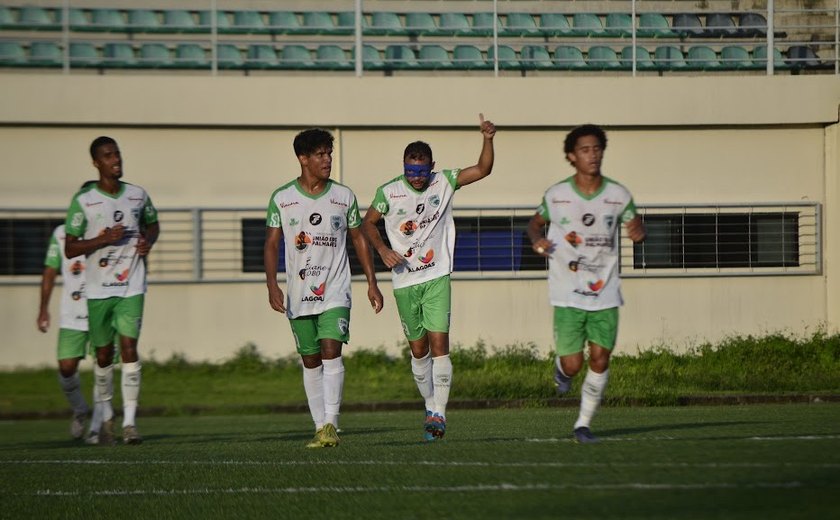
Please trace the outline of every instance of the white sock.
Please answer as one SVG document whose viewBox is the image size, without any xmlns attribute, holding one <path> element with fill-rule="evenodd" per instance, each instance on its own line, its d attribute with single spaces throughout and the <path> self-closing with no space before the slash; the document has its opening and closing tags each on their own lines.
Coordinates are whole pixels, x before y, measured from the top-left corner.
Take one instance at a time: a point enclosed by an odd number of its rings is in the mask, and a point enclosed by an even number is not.
<svg viewBox="0 0 840 520">
<path fill-rule="evenodd" d="M 93 388 L 93 404 L 94 402 L 93 412 L 88 432 L 89 434 L 93 432 L 98 432 L 101 426 L 103 413 L 103 407 L 99 400 L 98 386 L 94 383 Z"/>
<path fill-rule="evenodd" d="M 102 421 L 110 421 L 113 417 L 112 399 L 113 397 L 113 364 L 106 367 L 100 367 L 98 363 L 94 363 L 94 371 L 95 381 L 98 391 L 98 403 L 100 403 L 102 408 Z"/>
<path fill-rule="evenodd" d="M 123 404 L 123 427 L 135 424 L 135 420 L 139 397 L 141 380 L 141 364 L 139 360 L 135 362 L 123 363 L 122 367 L 121 388 Z"/>
<path fill-rule="evenodd" d="M 81 392 L 79 372 L 75 372 L 71 377 L 65 377 L 59 372 L 58 376 L 61 387 L 67 399 L 73 410 L 75 416 L 79 416 L 86 415 L 89 410 L 88 406 Z"/>
<path fill-rule="evenodd" d="M 424 400 L 426 410 L 433 411 L 435 407 L 434 394 L 434 387 L 432 375 L 432 364 L 431 352 L 429 352 L 421 358 L 415 358 L 412 354 L 411 359 L 411 369 L 417 386 L 421 396 Z"/>
<path fill-rule="evenodd" d="M 435 412 L 445 417 L 446 411 L 446 407 L 448 403 L 453 369 L 449 354 L 432 358 L 432 368 L 434 391 Z"/>
<path fill-rule="evenodd" d="M 331 423 L 337 428 L 343 394 L 343 389 L 345 370 L 343 363 L 343 358 L 340 356 L 334 359 L 323 360 L 323 377 L 324 399 L 325 421 Z"/>
<path fill-rule="evenodd" d="M 315 368 L 309 368 L 303 367 L 303 377 L 304 387 L 308 402 L 311 415 L 317 430 L 323 427 L 325 420 L 324 397 L 323 370 L 323 364 Z"/>
<path fill-rule="evenodd" d="M 575 429 L 582 427 L 589 427 L 592 419 L 599 407 L 608 379 L 609 370 L 606 370 L 602 373 L 596 373 L 590 367 L 583 382 L 581 390 L 581 403 L 579 416 L 574 426 Z"/>
</svg>

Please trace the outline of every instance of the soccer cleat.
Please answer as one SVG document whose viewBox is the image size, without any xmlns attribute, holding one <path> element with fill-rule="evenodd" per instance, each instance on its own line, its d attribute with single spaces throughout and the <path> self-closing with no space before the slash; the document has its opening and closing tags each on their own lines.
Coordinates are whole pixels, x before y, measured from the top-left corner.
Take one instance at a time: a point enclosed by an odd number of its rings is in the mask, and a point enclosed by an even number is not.
<svg viewBox="0 0 840 520">
<path fill-rule="evenodd" d="M 441 439 L 445 434 L 446 426 L 446 422 L 444 417 L 437 413 L 435 413 L 430 416 L 427 415 L 425 426 L 425 433 L 424 437 L 427 441 L 431 441 Z"/>
<path fill-rule="evenodd" d="M 315 434 L 313 438 L 306 446 L 308 448 L 323 448 L 321 441 L 324 427 L 318 429 Z"/>
<path fill-rule="evenodd" d="M 84 439 L 85 444 L 91 445 L 95 445 L 99 444 L 100 439 L 99 438 L 99 432 L 95 431 L 91 431 Z"/>
<path fill-rule="evenodd" d="M 601 442 L 598 438 L 594 436 L 588 427 L 578 427 L 574 431 L 575 442 L 581 444 L 591 444 Z"/>
<path fill-rule="evenodd" d="M 326 423 L 322 428 L 318 429 L 312 440 L 305 446 L 308 448 L 314 448 L 335 447 L 340 441 L 335 426 L 330 423 Z"/>
<path fill-rule="evenodd" d="M 571 378 L 565 375 L 561 372 L 560 368 L 555 365 L 554 380 L 556 391 L 558 395 L 562 395 L 568 392 L 571 388 Z"/>
<path fill-rule="evenodd" d="M 141 444 L 143 440 L 137 430 L 136 426 L 132 425 L 128 425 L 123 428 L 123 444 Z"/>
<path fill-rule="evenodd" d="M 114 425 L 113 423 L 113 419 L 107 421 L 103 421 L 98 435 L 98 442 L 97 444 L 106 446 L 115 445 L 115 440 L 113 432 Z"/>
<path fill-rule="evenodd" d="M 71 423 L 70 430 L 71 436 L 75 439 L 81 439 L 84 435 L 84 423 L 86 414 L 75 414 Z"/>
<path fill-rule="evenodd" d="M 426 409 L 424 424 L 424 439 L 427 443 L 435 440 L 435 437 L 433 433 L 435 427 L 432 423 L 432 419 L 434 415 L 432 411 Z"/>
</svg>

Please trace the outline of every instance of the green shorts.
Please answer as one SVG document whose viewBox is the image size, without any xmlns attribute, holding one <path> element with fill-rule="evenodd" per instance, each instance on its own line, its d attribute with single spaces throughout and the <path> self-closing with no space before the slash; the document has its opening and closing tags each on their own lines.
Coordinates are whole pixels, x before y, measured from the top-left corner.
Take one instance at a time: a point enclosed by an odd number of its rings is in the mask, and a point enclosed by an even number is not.
<svg viewBox="0 0 840 520">
<path fill-rule="evenodd" d="M 609 350 L 614 348 L 617 336 L 619 311 L 617 307 L 594 311 L 583 310 L 571 307 L 554 307 L 554 335 L 556 351 L 559 356 L 573 355 L 583 351 L 586 340 Z"/>
<path fill-rule="evenodd" d="M 89 342 L 89 335 L 87 331 L 71 329 L 61 328 L 58 335 L 57 356 L 58 360 L 77 358 L 84 358 L 87 354 L 87 349 Z"/>
<path fill-rule="evenodd" d="M 144 299 L 144 295 L 140 294 L 126 298 L 118 297 L 103 299 L 88 299 L 88 314 L 90 341 L 95 348 L 110 345 L 116 334 L 138 340 L 142 322 Z"/>
<path fill-rule="evenodd" d="M 405 336 L 410 342 L 422 338 L 428 331 L 448 333 L 450 328 L 451 302 L 451 289 L 450 276 L 446 275 L 426 282 L 394 290 L 394 295 Z"/>
<path fill-rule="evenodd" d="M 325 311 L 321 314 L 305 316 L 289 320 L 296 344 L 297 352 L 301 355 L 308 355 L 317 354 L 321 352 L 320 339 L 334 339 L 346 344 L 349 340 L 350 307 L 336 307 Z"/>
</svg>

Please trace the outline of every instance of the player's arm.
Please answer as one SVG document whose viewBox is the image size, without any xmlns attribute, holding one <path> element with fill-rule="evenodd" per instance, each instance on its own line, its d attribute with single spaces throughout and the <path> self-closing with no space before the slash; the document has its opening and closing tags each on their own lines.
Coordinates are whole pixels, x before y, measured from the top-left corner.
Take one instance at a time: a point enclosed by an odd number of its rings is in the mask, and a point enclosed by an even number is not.
<svg viewBox="0 0 840 520">
<path fill-rule="evenodd" d="M 147 225 L 145 229 L 141 234 L 138 240 L 136 247 L 137 251 L 140 256 L 144 256 L 148 255 L 151 249 L 158 239 L 160 232 L 160 226 L 158 222 L 154 222 Z"/>
<path fill-rule="evenodd" d="M 493 141 L 496 131 L 495 125 L 490 121 L 485 120 L 483 114 L 479 114 L 480 118 L 480 128 L 483 138 L 483 143 L 479 159 L 477 164 L 463 169 L 459 172 L 457 182 L 458 186 L 465 186 L 489 176 L 492 171 L 494 160 L 494 146 Z"/>
<path fill-rule="evenodd" d="M 269 303 L 274 310 L 285 313 L 286 310 L 283 293 L 278 284 L 277 279 L 277 267 L 279 256 L 279 246 L 282 239 L 282 228 L 278 227 L 266 227 L 266 237 L 264 247 L 264 267 L 269 298 Z"/>
<path fill-rule="evenodd" d="M 387 246 L 382 238 L 376 225 L 382 217 L 382 214 L 372 206 L 367 211 L 363 219 L 361 226 L 362 232 L 372 247 L 379 255 L 388 268 L 392 269 L 406 261 L 403 256 Z"/>
<path fill-rule="evenodd" d="M 537 254 L 547 257 L 554 247 L 554 243 L 547 239 L 543 234 L 544 228 L 548 222 L 538 211 L 529 221 L 527 229 L 527 234 L 532 244 L 532 248 Z"/>
<path fill-rule="evenodd" d="M 625 224 L 626 230 L 629 238 L 635 243 L 642 242 L 646 237 L 646 230 L 641 218 L 638 214 L 627 222 Z"/>
<path fill-rule="evenodd" d="M 85 240 L 68 232 L 65 239 L 65 256 L 72 258 L 83 255 L 89 255 L 97 250 L 107 246 L 121 241 L 125 233 L 125 228 L 121 223 L 112 227 L 106 228 L 103 233 L 94 238 Z"/>
<path fill-rule="evenodd" d="M 372 252 L 368 242 L 361 229 L 361 226 L 348 229 L 355 250 L 360 262 L 368 284 L 368 298 L 372 307 L 377 314 L 383 309 L 384 300 L 377 283 L 374 266 Z"/>
<path fill-rule="evenodd" d="M 40 291 L 40 305 L 37 323 L 38 329 L 42 332 L 47 332 L 50 324 L 50 316 L 48 308 L 50 299 L 58 272 L 55 268 L 49 266 L 45 266 L 42 275 Z"/>
</svg>

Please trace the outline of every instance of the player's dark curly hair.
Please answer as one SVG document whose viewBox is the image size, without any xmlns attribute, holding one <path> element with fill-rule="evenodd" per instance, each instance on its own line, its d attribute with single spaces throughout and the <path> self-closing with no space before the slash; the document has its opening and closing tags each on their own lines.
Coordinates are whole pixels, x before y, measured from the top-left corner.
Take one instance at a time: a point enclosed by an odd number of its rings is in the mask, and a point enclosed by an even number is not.
<svg viewBox="0 0 840 520">
<path fill-rule="evenodd" d="M 433 162 L 433 154 L 430 145 L 422 141 L 416 141 L 411 143 L 405 148 L 403 161 L 410 159 L 415 160 L 428 160 L 429 163 Z"/>
<path fill-rule="evenodd" d="M 564 145 L 564 151 L 566 154 L 573 153 L 578 140 L 582 137 L 589 136 L 595 136 L 599 141 L 602 150 L 605 150 L 607 146 L 607 140 L 606 133 L 599 126 L 592 124 L 585 124 L 572 129 L 565 138 Z"/>
<path fill-rule="evenodd" d="M 330 132 L 320 128 L 311 128 L 301 132 L 295 137 L 293 145 L 296 156 L 307 156 L 313 154 L 319 149 L 324 147 L 329 148 L 333 147 L 334 138 Z"/>
<path fill-rule="evenodd" d="M 110 144 L 117 145 L 116 141 L 112 138 L 105 136 L 100 136 L 93 140 L 90 146 L 90 154 L 92 159 L 96 160 L 96 153 L 98 149 L 102 146 L 108 145 Z"/>
</svg>

